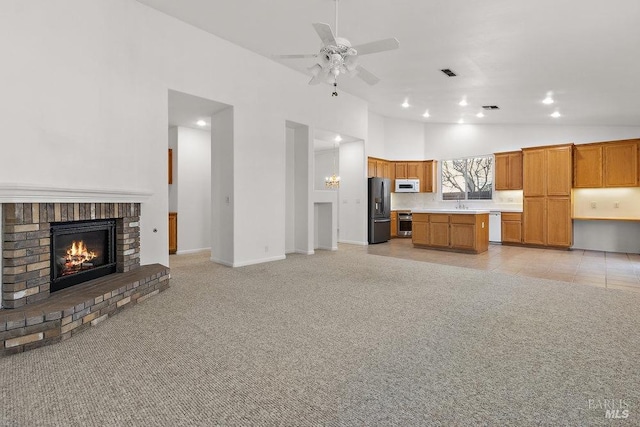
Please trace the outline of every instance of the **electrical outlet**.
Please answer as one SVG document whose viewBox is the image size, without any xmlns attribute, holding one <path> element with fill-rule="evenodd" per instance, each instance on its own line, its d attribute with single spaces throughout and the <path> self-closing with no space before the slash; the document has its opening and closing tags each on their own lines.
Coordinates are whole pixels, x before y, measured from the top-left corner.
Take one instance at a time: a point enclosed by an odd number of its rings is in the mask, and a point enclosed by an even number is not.
<svg viewBox="0 0 640 427">
<path fill-rule="evenodd" d="M 614 208 L 618 208 L 620 207 L 620 203 L 621 202 L 617 201 L 615 202 L 614 203 Z"/>
<path fill-rule="evenodd" d="M 597 203 L 595 201 L 591 201 L 590 205 L 592 209 L 595 209 L 597 207 Z"/>
</svg>

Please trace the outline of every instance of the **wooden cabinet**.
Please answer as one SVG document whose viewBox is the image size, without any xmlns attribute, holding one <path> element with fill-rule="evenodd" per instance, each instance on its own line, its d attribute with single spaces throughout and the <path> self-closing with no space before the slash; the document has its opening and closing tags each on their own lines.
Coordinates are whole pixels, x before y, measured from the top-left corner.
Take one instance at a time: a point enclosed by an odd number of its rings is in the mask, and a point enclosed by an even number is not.
<svg viewBox="0 0 640 427">
<path fill-rule="evenodd" d="M 523 203 L 523 239 L 524 243 L 536 245 L 546 245 L 546 198 L 542 197 L 525 197 Z"/>
<path fill-rule="evenodd" d="M 391 238 L 398 237 L 398 218 L 397 211 L 391 211 L 391 216 L 390 214 L 391 220 Z"/>
<path fill-rule="evenodd" d="M 525 198 L 523 205 L 524 218 L 523 229 L 523 239 L 525 243 L 535 245 L 561 247 L 570 247 L 572 243 L 572 233 L 571 202 L 569 197 L 537 197 L 533 198 Z"/>
<path fill-rule="evenodd" d="M 397 161 L 392 163 L 396 164 L 395 165 L 395 179 L 423 179 L 423 161 Z"/>
<path fill-rule="evenodd" d="M 423 162 L 423 174 L 421 178 L 421 187 L 420 191 L 429 193 L 432 192 L 436 192 L 436 187 L 437 178 L 436 180 L 437 166 L 437 162 L 433 160 L 428 160 Z"/>
<path fill-rule="evenodd" d="M 495 177 L 494 188 L 499 191 L 504 190 L 521 190 L 523 187 L 523 158 L 522 151 L 516 151 L 512 152 L 495 153 Z"/>
<path fill-rule="evenodd" d="M 430 214 L 429 241 L 429 245 L 436 247 L 450 247 L 450 242 L 449 230 L 450 226 L 450 215 L 444 214 Z"/>
<path fill-rule="evenodd" d="M 533 149 L 523 149 L 523 195 L 526 197 L 531 197 L 546 196 L 546 153 L 544 148 L 537 148 Z"/>
<path fill-rule="evenodd" d="M 546 148 L 546 171 L 545 175 L 546 181 L 546 196 L 570 196 L 572 185 L 572 161 L 573 145 L 563 145 L 561 146 L 554 146 Z"/>
<path fill-rule="evenodd" d="M 571 194 L 573 163 L 573 144 L 561 145 L 523 149 L 524 200 L 523 205 L 523 242 L 527 244 L 545 246 L 570 247 L 572 242 L 571 209 Z"/>
<path fill-rule="evenodd" d="M 616 141 L 578 145 L 574 147 L 574 188 L 634 187 L 639 185 L 639 139 L 630 140 Z"/>
<path fill-rule="evenodd" d="M 546 240 L 546 244 L 550 246 L 569 247 L 572 243 L 572 231 L 571 208 L 571 202 L 569 197 L 551 197 L 546 199 L 546 229 L 547 233 Z"/>
<path fill-rule="evenodd" d="M 429 245 L 429 214 L 423 213 L 412 213 L 412 243 L 415 245 Z"/>
<path fill-rule="evenodd" d="M 631 140 L 612 143 L 607 143 L 603 144 L 604 163 L 604 187 L 631 187 L 638 186 L 638 140 Z"/>
<path fill-rule="evenodd" d="M 416 161 L 412 162 L 407 162 L 407 179 L 423 179 L 423 162 L 421 161 Z"/>
<path fill-rule="evenodd" d="M 376 159 L 374 158 L 368 157 L 367 168 L 367 178 L 376 177 Z"/>
<path fill-rule="evenodd" d="M 384 160 L 377 160 L 376 163 L 376 175 L 374 176 L 381 178 L 390 178 L 390 165 L 388 161 Z"/>
<path fill-rule="evenodd" d="M 372 157 L 368 157 L 367 162 L 367 176 L 372 177 L 387 178 L 393 180 L 394 175 L 391 170 L 393 163 L 386 160 Z"/>
<path fill-rule="evenodd" d="M 504 243 L 522 243 L 522 213 L 502 212 L 501 217 L 501 241 Z"/>
<path fill-rule="evenodd" d="M 574 156 L 573 160 L 574 172 L 574 181 L 573 186 L 576 188 L 598 188 L 603 186 L 603 148 L 601 144 L 586 144 L 584 145 L 578 145 L 574 146 Z"/>
<path fill-rule="evenodd" d="M 394 163 L 395 175 L 395 179 L 407 179 L 407 162 L 392 162 Z"/>
<path fill-rule="evenodd" d="M 170 212 L 169 215 L 168 225 L 169 227 L 169 253 L 174 255 L 177 251 L 177 212 Z"/>
<path fill-rule="evenodd" d="M 412 239 L 415 246 L 466 252 L 479 253 L 488 250 L 488 214 L 451 214 L 429 213 L 413 213 L 413 228 Z"/>
</svg>

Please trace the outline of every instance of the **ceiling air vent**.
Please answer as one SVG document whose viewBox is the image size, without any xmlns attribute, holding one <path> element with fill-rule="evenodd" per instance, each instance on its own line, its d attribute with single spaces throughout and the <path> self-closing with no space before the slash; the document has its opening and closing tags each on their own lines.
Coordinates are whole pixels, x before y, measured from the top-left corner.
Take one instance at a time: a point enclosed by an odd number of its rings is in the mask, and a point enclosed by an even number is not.
<svg viewBox="0 0 640 427">
<path fill-rule="evenodd" d="M 452 70 L 448 69 L 442 69 L 441 71 L 449 77 L 455 77 L 456 75 Z"/>
<path fill-rule="evenodd" d="M 499 107 L 495 105 L 486 105 L 481 107 L 484 109 L 487 110 L 495 110 L 499 109 Z"/>
</svg>

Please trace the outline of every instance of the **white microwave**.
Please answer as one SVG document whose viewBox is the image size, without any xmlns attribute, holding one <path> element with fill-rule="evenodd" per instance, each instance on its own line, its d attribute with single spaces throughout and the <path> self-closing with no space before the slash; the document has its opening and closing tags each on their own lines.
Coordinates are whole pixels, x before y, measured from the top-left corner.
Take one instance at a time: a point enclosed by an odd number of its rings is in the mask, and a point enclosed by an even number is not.
<svg viewBox="0 0 640 427">
<path fill-rule="evenodd" d="M 411 193 L 420 191 L 420 179 L 395 179 L 395 192 L 400 192 Z"/>
</svg>

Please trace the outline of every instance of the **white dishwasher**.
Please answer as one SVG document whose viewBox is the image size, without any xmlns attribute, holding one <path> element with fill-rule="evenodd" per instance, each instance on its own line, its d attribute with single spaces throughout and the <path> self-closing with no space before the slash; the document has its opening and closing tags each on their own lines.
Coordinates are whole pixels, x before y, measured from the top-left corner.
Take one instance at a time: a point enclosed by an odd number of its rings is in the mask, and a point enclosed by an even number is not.
<svg viewBox="0 0 640 427">
<path fill-rule="evenodd" d="M 501 211 L 490 211 L 489 216 L 489 242 L 496 242 L 501 243 Z"/>
</svg>

